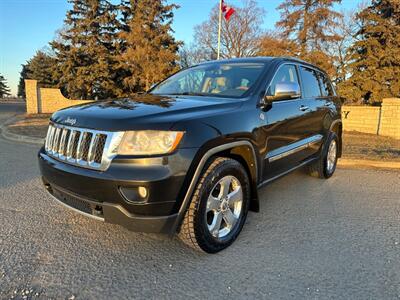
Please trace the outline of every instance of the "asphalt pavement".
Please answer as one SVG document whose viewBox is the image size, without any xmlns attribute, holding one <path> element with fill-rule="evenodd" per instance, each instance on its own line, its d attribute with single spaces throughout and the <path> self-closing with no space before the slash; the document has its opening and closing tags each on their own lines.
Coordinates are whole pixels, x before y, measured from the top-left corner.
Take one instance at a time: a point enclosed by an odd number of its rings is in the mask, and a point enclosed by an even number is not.
<svg viewBox="0 0 400 300">
<path fill-rule="evenodd" d="M 400 172 L 386 171 L 338 169 L 330 180 L 313 179 L 299 171 L 283 178 L 260 190 L 261 199 L 261 213 L 251 213 L 238 240 L 229 248 L 213 256 L 193 251 L 178 240 L 155 234 L 133 233 L 121 227 L 92 220 L 61 207 L 47 195 L 41 185 L 36 156 L 39 147 L 0 139 L 0 299 L 166 299 L 185 299 L 189 297 L 197 299 L 250 299 L 400 299 Z M 0 104 L 0 124 L 15 111 Z"/>
</svg>

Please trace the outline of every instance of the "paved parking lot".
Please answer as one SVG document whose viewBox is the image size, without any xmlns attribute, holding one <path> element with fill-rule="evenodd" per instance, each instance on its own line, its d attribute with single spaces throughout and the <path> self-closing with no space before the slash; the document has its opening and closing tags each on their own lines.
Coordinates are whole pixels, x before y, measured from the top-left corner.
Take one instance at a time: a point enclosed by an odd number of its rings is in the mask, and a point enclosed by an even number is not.
<svg viewBox="0 0 400 300">
<path fill-rule="evenodd" d="M 332 299 L 400 299 L 400 172 L 341 169 L 328 181 L 311 178 L 299 171 L 279 180 L 260 190 L 262 204 L 260 213 L 250 213 L 242 234 L 230 248 L 216 255 L 210 255 L 194 252 L 179 241 L 159 235 L 130 232 L 119 226 L 101 223 L 67 210 L 52 201 L 41 186 L 36 159 L 37 146 L 14 143 L 0 139 L 0 299 L 19 298 L 96 299 L 131 298 L 203 298 Z M 0 122 L 6 118 L 0 104 Z"/>
</svg>

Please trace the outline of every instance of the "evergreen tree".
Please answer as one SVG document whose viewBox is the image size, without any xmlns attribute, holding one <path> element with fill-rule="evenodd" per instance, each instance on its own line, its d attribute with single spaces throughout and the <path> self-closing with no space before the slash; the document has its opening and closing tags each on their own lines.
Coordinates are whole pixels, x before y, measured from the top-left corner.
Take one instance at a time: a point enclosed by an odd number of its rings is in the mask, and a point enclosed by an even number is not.
<svg viewBox="0 0 400 300">
<path fill-rule="evenodd" d="M 319 52 L 323 50 L 323 44 L 339 38 L 336 34 L 329 31 L 330 28 L 337 25 L 337 18 L 341 18 L 341 14 L 331 9 L 334 3 L 340 3 L 342 0 L 286 0 L 276 8 L 281 11 L 281 19 L 276 24 L 277 27 L 281 29 L 284 36 L 298 44 L 301 57 L 309 53 L 317 51 Z"/>
<path fill-rule="evenodd" d="M 70 97 L 75 98 L 92 99 L 114 97 L 118 92 L 114 82 L 117 80 L 115 70 L 115 56 L 116 48 L 115 39 L 116 31 L 118 27 L 116 6 L 112 5 L 109 0 L 69 0 L 73 5 L 72 9 L 67 12 L 65 23 L 65 29 L 61 31 L 59 39 L 50 43 L 56 54 L 57 60 L 57 68 L 53 77 L 59 80 L 59 84 Z"/>
<path fill-rule="evenodd" d="M 22 69 L 20 73 L 20 77 L 19 81 L 18 88 L 17 96 L 21 98 L 26 98 L 25 89 L 25 79 L 29 78 L 28 77 L 28 71 L 27 64 L 22 64 Z"/>
<path fill-rule="evenodd" d="M 11 95 L 10 90 L 6 82 L 6 80 L 0 73 L 0 98 L 4 98 L 5 96 L 9 96 Z"/>
<path fill-rule="evenodd" d="M 340 3 L 342 0 L 286 0 L 276 8 L 281 11 L 281 19 L 276 23 L 277 31 L 272 34 L 265 35 L 261 41 L 260 50 L 260 54 L 287 55 L 294 56 L 313 63 L 325 70 L 332 77 L 336 77 L 335 61 L 336 57 L 329 54 L 328 48 L 331 43 L 342 38 L 332 28 L 336 27 L 342 15 L 332 9 L 333 3 Z"/>
<path fill-rule="evenodd" d="M 22 69 L 20 73 L 20 78 L 18 88 L 18 97 L 22 97 L 25 98 L 25 79 L 33 79 L 37 80 L 40 87 L 53 87 L 58 84 L 54 78 L 53 73 L 55 69 L 56 59 L 52 55 L 47 53 L 43 51 L 37 51 L 33 58 L 26 62 L 26 64 L 22 65 Z"/>
<path fill-rule="evenodd" d="M 27 73 L 27 78 L 34 79 L 38 81 L 39 86 L 44 87 L 52 87 L 57 84 L 53 76 L 53 72 L 56 64 L 56 59 L 52 56 L 42 51 L 37 51 L 34 57 L 28 61 L 26 65 Z"/>
<path fill-rule="evenodd" d="M 366 102 L 372 103 L 381 101 L 384 97 L 400 97 L 400 2 L 397 0 L 373 0 L 371 5 L 362 10 L 356 17 L 361 24 L 361 28 L 356 35 L 357 40 L 350 49 L 352 61 L 350 67 L 351 77 L 345 82 L 339 85 L 343 95 L 354 102 L 358 102 L 362 98 Z"/>
<path fill-rule="evenodd" d="M 124 74 L 123 83 L 126 94 L 137 92 L 149 89 L 151 85 L 163 79 L 178 69 L 177 61 L 179 56 L 177 54 L 180 43 L 176 41 L 172 35 L 172 30 L 171 26 L 173 15 L 173 9 L 178 7 L 172 4 L 168 5 L 164 4 L 165 0 L 131 0 L 131 1 L 122 1 L 121 8 L 123 15 L 121 28 L 123 29 L 119 35 L 121 53 L 118 56 L 120 72 Z"/>
</svg>

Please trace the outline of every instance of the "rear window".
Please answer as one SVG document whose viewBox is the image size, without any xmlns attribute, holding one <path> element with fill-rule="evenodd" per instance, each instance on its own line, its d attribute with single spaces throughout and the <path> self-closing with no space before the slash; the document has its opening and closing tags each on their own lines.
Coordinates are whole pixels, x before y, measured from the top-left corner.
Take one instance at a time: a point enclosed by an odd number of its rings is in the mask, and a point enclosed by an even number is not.
<svg viewBox="0 0 400 300">
<path fill-rule="evenodd" d="M 311 97 L 320 97 L 321 95 L 321 91 L 319 86 L 319 82 L 316 71 L 312 69 L 304 67 L 300 67 L 300 72 L 301 74 L 304 91 L 304 97 L 308 98 Z"/>
<path fill-rule="evenodd" d="M 326 75 L 322 73 L 319 72 L 319 76 L 321 89 L 323 97 L 324 96 L 334 96 L 334 93 L 333 88 L 330 81 Z"/>
</svg>

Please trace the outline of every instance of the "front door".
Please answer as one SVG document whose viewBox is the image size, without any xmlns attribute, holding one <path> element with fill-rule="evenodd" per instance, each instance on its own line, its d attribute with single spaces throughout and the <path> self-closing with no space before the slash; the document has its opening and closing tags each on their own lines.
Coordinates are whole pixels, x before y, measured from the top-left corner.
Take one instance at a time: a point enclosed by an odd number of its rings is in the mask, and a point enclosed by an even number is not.
<svg viewBox="0 0 400 300">
<path fill-rule="evenodd" d="M 304 147 L 308 145 L 307 137 L 310 136 L 310 132 L 307 120 L 309 117 L 310 109 L 306 104 L 305 99 L 299 98 L 300 99 L 281 100 L 273 102 L 266 113 L 265 127 L 263 126 L 266 142 L 266 154 L 264 158 L 264 164 L 263 181 L 268 180 L 298 165 L 303 158 Z M 296 83 L 300 84 L 297 66 L 293 64 L 285 64 L 280 66 L 272 80 L 270 85 L 267 91 L 267 95 L 274 95 L 275 87 L 277 83 Z"/>
</svg>

